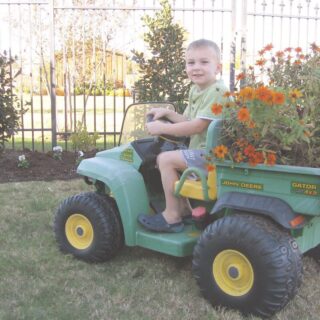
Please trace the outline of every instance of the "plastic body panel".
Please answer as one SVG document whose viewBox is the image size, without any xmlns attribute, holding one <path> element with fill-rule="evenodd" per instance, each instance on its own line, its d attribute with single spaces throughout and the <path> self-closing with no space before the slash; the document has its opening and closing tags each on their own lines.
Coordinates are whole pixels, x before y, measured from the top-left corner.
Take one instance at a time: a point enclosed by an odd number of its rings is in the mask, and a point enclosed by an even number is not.
<svg viewBox="0 0 320 320">
<path fill-rule="evenodd" d="M 136 217 L 141 213 L 147 213 L 151 211 L 149 204 L 149 200 L 143 177 L 140 172 L 136 169 L 141 162 L 139 157 L 134 150 L 129 152 L 130 147 L 126 146 L 116 148 L 98 153 L 95 158 L 86 159 L 81 162 L 77 170 L 80 175 L 87 177 L 94 181 L 102 181 L 116 201 L 122 221 L 125 238 L 125 244 L 129 246 L 139 246 L 167 254 L 179 257 L 189 256 L 193 254 L 193 249 L 200 235 L 200 231 L 194 226 L 186 226 L 183 232 L 177 234 L 173 234 L 149 232 L 139 225 Z M 120 160 L 121 153 L 123 158 L 129 161 Z"/>
<path fill-rule="evenodd" d="M 216 163 L 218 180 L 218 199 L 222 198 L 224 194 L 240 194 L 249 196 L 256 195 L 264 196 L 270 198 L 279 199 L 289 206 L 286 211 L 287 218 L 293 213 L 303 215 L 306 220 L 302 227 L 298 230 L 290 229 L 297 242 L 302 253 L 319 245 L 320 243 L 320 168 L 314 168 L 276 165 L 269 167 L 270 166 L 259 165 L 255 167 L 250 167 L 244 164 L 235 165 L 226 161 L 225 163 Z M 281 221 L 284 217 L 274 217 L 275 221 Z M 281 212 L 274 212 L 277 215 L 282 215 L 282 210 L 277 210 Z M 274 209 L 276 211 L 276 208 L 268 208 L 269 211 Z M 292 210 L 291 214 L 289 208 Z"/>
<path fill-rule="evenodd" d="M 125 237 L 125 243 L 130 246 L 136 244 L 135 236 L 135 232 L 137 228 L 137 216 L 141 213 L 145 213 L 149 212 L 149 203 L 147 193 L 142 175 L 131 165 L 130 165 L 125 162 L 113 159 L 107 159 L 103 157 L 94 157 L 94 158 L 83 160 L 80 164 L 77 171 L 80 175 L 86 176 L 103 182 L 108 188 L 115 199 L 121 216 Z"/>
<path fill-rule="evenodd" d="M 234 164 L 226 162 L 222 163 L 216 163 L 218 179 L 218 199 L 223 193 L 233 191 L 237 192 L 254 194 L 268 196 L 278 198 L 283 200 L 291 207 L 294 212 L 313 216 L 320 215 L 320 168 L 314 168 L 287 166 L 278 165 L 272 166 L 258 165 L 254 168 L 244 164 Z"/>
<path fill-rule="evenodd" d="M 320 244 L 320 216 L 315 216 L 317 217 L 312 218 L 303 228 L 301 236 L 296 236 L 296 240 L 301 251 L 301 252 L 305 252 L 315 247 Z"/>
</svg>

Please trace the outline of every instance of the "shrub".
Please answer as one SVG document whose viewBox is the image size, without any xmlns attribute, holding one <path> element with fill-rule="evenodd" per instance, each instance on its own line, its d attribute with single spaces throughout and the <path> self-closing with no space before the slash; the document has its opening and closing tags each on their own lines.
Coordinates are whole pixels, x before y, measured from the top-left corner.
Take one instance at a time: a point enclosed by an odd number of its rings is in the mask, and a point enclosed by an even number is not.
<svg viewBox="0 0 320 320">
<path fill-rule="evenodd" d="M 99 136 L 96 132 L 92 134 L 88 133 L 87 129 L 81 121 L 78 121 L 77 124 L 75 132 L 71 134 L 70 139 L 71 140 L 74 151 L 83 151 L 87 152 L 95 148 L 96 144 L 97 139 L 98 140 Z"/>
<path fill-rule="evenodd" d="M 111 80 L 106 80 L 106 82 L 100 81 L 94 84 L 86 83 L 83 85 L 81 84 L 75 88 L 75 95 L 90 94 L 90 95 L 103 96 L 103 95 L 110 96 L 114 95 L 114 90 L 121 90 L 123 87 L 123 83 L 122 81 L 118 81 L 114 82 Z M 122 96 L 122 94 L 120 95 L 121 94 L 118 95 Z"/>
<path fill-rule="evenodd" d="M 142 102 L 151 101 L 170 101 L 176 103 L 181 113 L 186 106 L 185 102 L 189 90 L 189 86 L 186 80 L 187 78 L 185 71 L 184 50 L 183 48 L 185 31 L 179 24 L 173 23 L 173 17 L 170 5 L 167 0 L 160 0 L 162 10 L 156 13 L 154 18 L 147 15 L 142 19 L 149 30 L 144 35 L 144 41 L 146 42 L 151 54 L 150 58 L 143 52 L 133 51 L 133 60 L 138 63 L 139 69 L 140 79 L 134 83 L 138 94 L 138 100 Z"/>
<path fill-rule="evenodd" d="M 15 61 L 15 59 L 7 57 L 6 52 L 2 53 L 4 54 L 0 54 L 0 151 L 2 151 L 4 147 L 4 142 L 8 140 L 17 130 L 19 126 L 20 112 L 17 110 L 20 108 L 20 104 L 18 98 L 14 92 L 14 79 L 19 73 L 12 77 L 11 74 L 12 66 Z"/>
</svg>

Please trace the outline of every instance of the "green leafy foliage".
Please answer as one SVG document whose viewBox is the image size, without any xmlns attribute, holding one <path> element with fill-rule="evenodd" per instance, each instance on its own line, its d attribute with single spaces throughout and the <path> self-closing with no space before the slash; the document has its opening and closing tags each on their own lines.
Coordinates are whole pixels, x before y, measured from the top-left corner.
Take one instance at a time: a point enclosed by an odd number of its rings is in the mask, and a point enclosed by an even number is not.
<svg viewBox="0 0 320 320">
<path fill-rule="evenodd" d="M 26 157 L 24 156 L 26 155 L 20 155 L 18 158 L 18 162 L 17 166 L 20 168 L 29 168 L 30 164 L 30 163 Z"/>
<path fill-rule="evenodd" d="M 148 29 L 144 36 L 144 40 L 150 52 L 150 58 L 146 53 L 133 50 L 133 60 L 137 62 L 139 66 L 140 79 L 135 83 L 135 87 L 138 92 L 138 100 L 142 102 L 151 101 L 170 101 L 176 104 L 179 112 L 182 112 L 186 105 L 185 101 L 189 90 L 189 86 L 185 70 L 184 51 L 183 46 L 185 38 L 185 30 L 178 24 L 173 22 L 173 17 L 171 8 L 168 0 L 161 0 L 160 2 L 162 9 L 155 14 L 155 17 L 146 16 L 142 19 Z"/>
<path fill-rule="evenodd" d="M 111 80 L 107 80 L 106 82 L 100 81 L 98 81 L 93 85 L 88 82 L 85 82 L 83 86 L 83 84 L 76 86 L 75 90 L 75 94 L 78 95 L 86 94 L 99 96 L 103 96 L 105 95 L 110 96 L 114 95 L 115 90 L 119 91 L 118 90 L 123 88 L 123 82 L 121 81 L 116 81 L 115 83 Z"/>
<path fill-rule="evenodd" d="M 296 104 L 300 103 L 301 99 L 293 98 L 293 94 L 298 95 L 302 94 L 296 89 L 290 90 L 285 90 L 281 88 L 273 88 L 260 85 L 251 87 L 244 87 L 240 91 L 233 94 L 234 99 L 230 102 L 222 109 L 225 119 L 222 131 L 225 145 L 221 145 L 214 149 L 214 153 L 217 158 L 223 159 L 227 155 L 232 160 L 236 162 L 247 162 L 253 166 L 263 163 L 269 165 L 280 164 L 305 166 L 311 166 L 314 164 L 306 161 L 300 156 L 309 140 L 308 136 L 308 129 L 301 120 L 296 110 Z M 217 107 L 213 110 L 218 110 Z"/>
<path fill-rule="evenodd" d="M 272 44 L 268 45 L 259 52 L 260 57 L 256 62 L 257 68 L 252 67 L 247 71 L 246 78 L 246 83 L 250 85 L 256 83 L 261 84 L 267 81 L 270 86 L 277 87 L 281 87 L 287 90 L 291 90 L 291 98 L 295 105 L 290 109 L 295 111 L 295 116 L 298 116 L 301 125 L 296 127 L 292 123 L 294 117 L 288 118 L 291 122 L 286 124 L 287 131 L 283 131 L 283 135 L 277 135 L 284 144 L 292 144 L 291 148 L 287 148 L 287 159 L 284 159 L 284 163 L 304 166 L 319 167 L 320 163 L 320 48 L 316 43 L 312 43 L 309 52 L 304 54 L 300 47 L 294 48 L 289 47 L 282 51 L 274 52 Z M 287 132 L 293 135 L 300 135 L 299 143 L 288 140 Z M 301 136 L 301 129 L 303 134 Z"/>
<path fill-rule="evenodd" d="M 96 144 L 96 140 L 97 141 L 99 137 L 98 133 L 94 132 L 93 134 L 90 134 L 87 130 L 86 126 L 80 121 L 78 121 L 77 124 L 75 132 L 71 134 L 70 139 L 72 143 L 72 146 L 75 151 L 83 151 L 87 152 L 95 148 Z"/>
<path fill-rule="evenodd" d="M 18 109 L 20 106 L 18 98 L 14 93 L 13 88 L 14 90 L 13 83 L 14 79 L 19 73 L 12 77 L 12 66 L 15 61 L 15 59 L 7 57 L 6 51 L 2 55 L 0 52 L 0 151 L 2 151 L 4 147 L 4 142 L 8 140 L 16 131 L 19 126 L 20 113 L 19 113 Z"/>
</svg>

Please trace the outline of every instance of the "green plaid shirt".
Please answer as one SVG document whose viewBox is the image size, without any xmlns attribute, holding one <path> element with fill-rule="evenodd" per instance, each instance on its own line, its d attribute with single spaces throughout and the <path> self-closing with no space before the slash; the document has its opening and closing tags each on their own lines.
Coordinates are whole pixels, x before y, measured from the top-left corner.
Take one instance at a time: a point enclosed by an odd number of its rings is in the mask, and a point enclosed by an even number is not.
<svg viewBox="0 0 320 320">
<path fill-rule="evenodd" d="M 190 120 L 196 119 L 197 118 L 213 120 L 220 117 L 213 115 L 211 108 L 214 103 L 223 104 L 229 100 L 223 96 L 228 90 L 223 81 L 218 79 L 216 82 L 207 88 L 201 91 L 198 91 L 198 87 L 194 85 L 191 88 L 189 94 L 189 103 L 185 110 L 183 114 L 186 117 Z M 189 149 L 204 149 L 206 145 L 206 138 L 207 130 L 205 130 L 201 133 L 197 134 L 191 136 L 190 142 Z"/>
</svg>

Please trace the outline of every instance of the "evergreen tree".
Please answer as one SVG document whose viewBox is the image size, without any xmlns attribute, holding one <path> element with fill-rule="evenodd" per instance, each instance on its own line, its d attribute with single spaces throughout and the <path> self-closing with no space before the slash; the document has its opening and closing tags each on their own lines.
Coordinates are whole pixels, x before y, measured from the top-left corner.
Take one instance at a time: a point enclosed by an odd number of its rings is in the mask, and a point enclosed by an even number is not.
<svg viewBox="0 0 320 320">
<path fill-rule="evenodd" d="M 151 54 L 150 58 L 144 53 L 133 50 L 133 59 L 138 63 L 140 79 L 135 82 L 135 87 L 138 92 L 138 101 L 170 101 L 175 103 L 179 112 L 182 112 L 185 106 L 185 101 L 188 95 L 189 87 L 185 70 L 184 51 L 185 29 L 178 24 L 173 22 L 173 17 L 171 7 L 168 0 L 161 0 L 160 2 L 162 9 L 156 13 L 154 18 L 147 15 L 143 17 L 143 21 L 149 30 L 144 35 L 144 39 Z"/>
<path fill-rule="evenodd" d="M 17 108 L 20 106 L 17 96 L 13 92 L 13 81 L 15 77 L 11 77 L 11 66 L 16 61 L 12 58 L 8 58 L 4 51 L 4 54 L 0 54 L 0 152 L 3 151 L 5 141 L 8 141 L 17 129 L 19 125 L 20 114 Z"/>
</svg>

